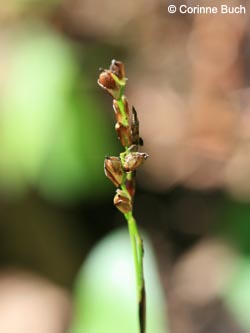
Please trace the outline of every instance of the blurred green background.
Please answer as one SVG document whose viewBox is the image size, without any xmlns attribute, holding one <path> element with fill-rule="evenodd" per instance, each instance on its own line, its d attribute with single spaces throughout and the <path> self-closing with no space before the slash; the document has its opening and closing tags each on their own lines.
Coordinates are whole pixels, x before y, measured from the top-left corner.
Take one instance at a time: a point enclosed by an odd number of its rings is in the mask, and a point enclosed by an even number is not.
<svg viewBox="0 0 250 333">
<path fill-rule="evenodd" d="M 65 333 L 91 333 L 136 332 L 134 279 L 128 234 L 119 228 L 125 225 L 123 219 L 112 204 L 115 187 L 103 176 L 104 155 L 118 155 L 121 149 L 115 133 L 112 100 L 96 85 L 100 67 L 107 68 L 113 58 L 125 62 L 128 80 L 126 94 L 131 105 L 135 105 L 140 119 L 141 133 L 145 143 L 143 149 L 150 157 L 138 173 L 137 193 L 135 203 L 135 214 L 146 239 L 146 256 L 148 292 L 148 333 L 222 333 L 229 332 L 246 333 L 250 331 L 250 177 L 250 66 L 250 37 L 248 7 L 246 15 L 171 15 L 166 11 L 169 4 L 189 4 L 189 1 L 164 1 L 64 0 L 13 0 L 1 3 L 0 14 L 0 314 L 0 331 L 14 333 Z M 209 5 L 207 0 L 199 0 L 199 5 Z M 235 6 L 241 2 L 235 0 L 228 3 Z M 218 6 L 222 3 L 217 1 L 212 4 Z"/>
</svg>

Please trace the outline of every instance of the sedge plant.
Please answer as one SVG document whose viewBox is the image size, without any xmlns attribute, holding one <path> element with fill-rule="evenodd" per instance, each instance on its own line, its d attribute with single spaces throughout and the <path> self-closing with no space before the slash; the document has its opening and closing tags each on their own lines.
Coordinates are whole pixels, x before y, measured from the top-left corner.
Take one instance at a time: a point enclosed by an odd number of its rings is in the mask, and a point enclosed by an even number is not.
<svg viewBox="0 0 250 333">
<path fill-rule="evenodd" d="M 146 329 L 146 306 L 145 285 L 143 269 L 143 256 L 144 252 L 143 245 L 143 241 L 139 232 L 136 221 L 133 214 L 133 206 L 135 191 L 135 182 L 136 170 L 148 157 L 147 153 L 139 152 L 139 147 L 143 145 L 143 141 L 139 135 L 139 122 L 137 112 L 133 106 L 131 111 L 128 105 L 128 101 L 124 93 L 126 81 L 124 64 L 120 61 L 112 60 L 111 64 L 109 69 L 102 69 L 98 79 L 98 84 L 113 97 L 113 107 L 116 119 L 115 129 L 122 146 L 124 147 L 124 151 L 117 157 L 111 156 L 106 156 L 104 163 L 104 170 L 106 175 L 117 188 L 114 198 L 114 204 L 117 208 L 124 216 L 127 222 L 133 251 L 136 279 L 138 310 L 140 333 L 145 333 Z"/>
</svg>

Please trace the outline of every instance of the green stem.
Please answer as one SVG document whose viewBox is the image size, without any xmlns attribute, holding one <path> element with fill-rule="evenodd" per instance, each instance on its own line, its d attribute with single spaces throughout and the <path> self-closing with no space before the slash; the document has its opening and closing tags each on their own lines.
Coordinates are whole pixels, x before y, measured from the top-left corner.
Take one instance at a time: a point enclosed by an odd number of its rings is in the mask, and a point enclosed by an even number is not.
<svg viewBox="0 0 250 333">
<path fill-rule="evenodd" d="M 137 227 L 136 222 L 132 214 L 132 212 L 128 212 L 130 213 L 124 214 L 127 221 L 133 250 L 136 275 L 137 290 L 138 302 L 140 302 L 142 297 L 142 290 L 144 286 L 143 267 L 143 243 Z"/>
<path fill-rule="evenodd" d="M 128 227 L 131 241 L 133 250 L 134 261 L 136 277 L 137 295 L 139 317 L 140 333 L 145 333 L 145 317 L 146 319 L 145 313 L 146 309 L 145 294 L 145 288 L 143 268 L 143 242 L 138 230 L 136 222 L 131 211 L 124 215 L 128 223 Z"/>
</svg>

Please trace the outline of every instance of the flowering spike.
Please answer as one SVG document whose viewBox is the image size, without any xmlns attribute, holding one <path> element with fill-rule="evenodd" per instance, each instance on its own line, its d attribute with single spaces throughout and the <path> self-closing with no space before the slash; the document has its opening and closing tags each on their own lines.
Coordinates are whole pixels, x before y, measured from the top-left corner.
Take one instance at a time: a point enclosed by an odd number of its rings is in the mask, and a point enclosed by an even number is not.
<svg viewBox="0 0 250 333">
<path fill-rule="evenodd" d="M 127 119 L 129 119 L 130 115 L 128 101 L 125 95 L 123 95 L 122 98 L 122 102 L 124 106 L 125 112 Z"/>
<path fill-rule="evenodd" d="M 131 140 L 130 127 L 128 126 L 123 125 L 122 123 L 118 122 L 117 124 L 116 122 L 115 128 L 118 135 L 118 137 L 123 147 L 127 147 L 131 145 Z"/>
<path fill-rule="evenodd" d="M 124 122 L 123 115 L 124 114 L 122 114 L 118 103 L 117 100 L 114 99 L 113 102 L 113 108 L 115 112 L 116 120 L 118 123 L 122 123 L 123 120 Z"/>
<path fill-rule="evenodd" d="M 143 164 L 144 161 L 148 158 L 148 154 L 144 153 L 134 152 L 132 152 L 126 155 L 122 164 L 123 168 L 126 172 L 130 172 L 136 170 L 139 166 Z"/>
<path fill-rule="evenodd" d="M 126 179 L 125 186 L 126 184 L 126 188 L 132 199 L 134 197 L 135 191 L 135 177 L 130 178 L 132 179 Z"/>
<path fill-rule="evenodd" d="M 105 174 L 113 183 L 116 187 L 120 186 L 122 182 L 124 172 L 123 171 L 120 159 L 119 157 L 108 157 L 108 155 L 105 159 L 104 164 L 104 168 Z"/>
<path fill-rule="evenodd" d="M 114 204 L 117 208 L 119 210 L 124 214 L 128 214 L 127 213 L 132 211 L 132 206 L 131 199 L 124 190 L 117 189 L 116 194 L 114 198 Z"/>
<path fill-rule="evenodd" d="M 117 61 L 114 59 L 113 59 L 110 66 L 110 71 L 113 73 L 121 80 L 125 78 L 125 68 L 123 63 L 119 61 Z"/>
<path fill-rule="evenodd" d="M 135 192 L 135 171 L 147 158 L 148 154 L 138 152 L 139 145 L 143 143 L 139 135 L 139 122 L 136 111 L 133 106 L 131 115 L 130 112 L 127 99 L 123 94 L 126 82 L 125 71 L 123 63 L 119 61 L 112 60 L 109 70 L 102 70 L 99 76 L 98 84 L 110 94 L 114 98 L 113 103 L 113 108 L 115 112 L 116 122 L 115 128 L 121 143 L 126 150 L 120 154 L 120 157 L 105 157 L 104 168 L 106 176 L 118 187 L 114 199 L 114 204 L 121 213 L 123 213 L 128 223 L 132 243 L 136 275 L 138 309 L 140 329 L 140 333 L 145 333 L 145 288 L 143 268 L 143 243 L 140 235 L 132 212 L 133 208 L 133 200 Z"/>
<path fill-rule="evenodd" d="M 108 70 L 104 70 L 104 71 L 100 73 L 97 83 L 104 89 L 114 98 L 116 99 L 119 98 L 119 97 L 121 93 L 121 88 L 114 78 L 113 74 Z"/>
</svg>

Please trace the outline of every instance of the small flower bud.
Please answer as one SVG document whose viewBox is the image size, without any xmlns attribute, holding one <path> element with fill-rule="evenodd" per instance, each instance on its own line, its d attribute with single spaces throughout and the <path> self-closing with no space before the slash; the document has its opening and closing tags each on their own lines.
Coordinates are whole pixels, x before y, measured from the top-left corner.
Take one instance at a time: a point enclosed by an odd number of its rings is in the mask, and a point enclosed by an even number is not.
<svg viewBox="0 0 250 333">
<path fill-rule="evenodd" d="M 114 204 L 117 208 L 119 210 L 124 214 L 125 214 L 131 211 L 132 209 L 131 199 L 123 190 L 117 189 L 116 192 L 116 194 L 114 198 Z"/>
<path fill-rule="evenodd" d="M 123 121 L 123 116 L 120 110 L 119 104 L 118 104 L 117 100 L 114 99 L 113 102 L 113 108 L 115 112 L 116 119 L 118 123 L 122 123 Z"/>
<path fill-rule="evenodd" d="M 124 126 L 122 123 L 118 122 L 117 122 L 115 126 L 116 132 L 117 130 L 118 137 L 122 145 L 122 146 L 127 147 L 131 145 L 131 138 L 130 127 L 128 126 Z"/>
<path fill-rule="evenodd" d="M 129 109 L 127 100 L 125 96 L 123 94 L 122 99 L 122 100 L 124 107 L 125 114 L 122 113 L 120 109 L 120 107 L 117 101 L 117 100 L 114 99 L 113 102 L 113 108 L 115 112 L 117 122 L 122 123 L 128 123 L 129 121 Z"/>
<path fill-rule="evenodd" d="M 99 85 L 106 89 L 114 89 L 118 86 L 117 85 L 110 72 L 111 71 L 104 70 L 104 71 L 100 73 L 99 77 L 98 82 Z"/>
<path fill-rule="evenodd" d="M 132 153 L 127 154 L 122 165 L 124 170 L 127 172 L 133 171 L 139 167 L 148 157 L 148 154 L 144 153 L 134 152 L 130 152 Z"/>
<path fill-rule="evenodd" d="M 121 185 L 124 173 L 123 169 L 122 168 L 121 162 L 119 157 L 106 157 L 104 163 L 104 171 L 106 176 L 111 180 L 113 184 L 117 187 Z"/>
<path fill-rule="evenodd" d="M 125 186 L 126 184 L 126 188 L 132 199 L 135 193 L 135 178 L 133 177 L 130 179 L 126 179 Z"/>
<path fill-rule="evenodd" d="M 125 68 L 123 63 L 119 61 L 117 61 L 113 59 L 110 66 L 110 71 L 113 73 L 121 80 L 124 78 L 125 78 Z"/>
<path fill-rule="evenodd" d="M 112 97 L 119 100 L 121 88 L 114 79 L 112 75 L 111 71 L 105 70 L 101 73 L 100 74 L 97 83 L 104 89 L 108 92 L 109 92 Z"/>
<path fill-rule="evenodd" d="M 122 96 L 122 101 L 124 105 L 126 117 L 129 118 L 130 113 L 129 112 L 129 108 L 128 101 L 125 95 Z"/>
</svg>

